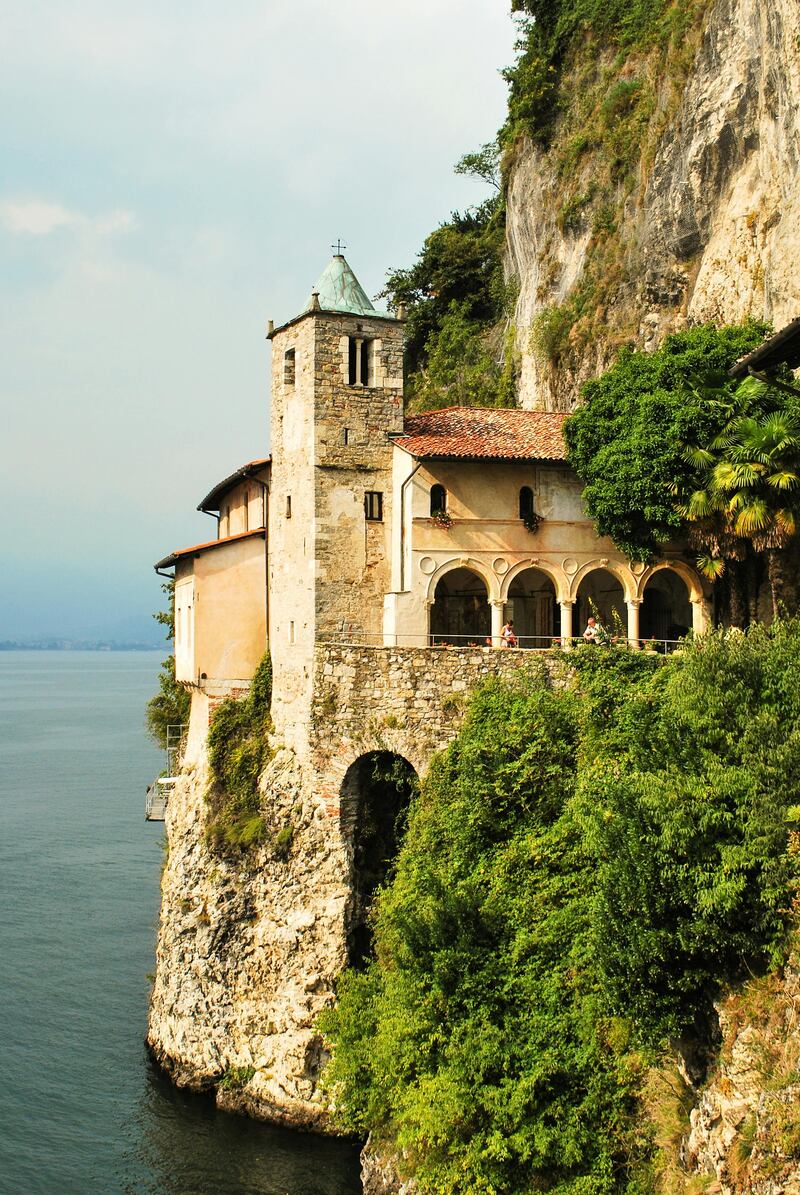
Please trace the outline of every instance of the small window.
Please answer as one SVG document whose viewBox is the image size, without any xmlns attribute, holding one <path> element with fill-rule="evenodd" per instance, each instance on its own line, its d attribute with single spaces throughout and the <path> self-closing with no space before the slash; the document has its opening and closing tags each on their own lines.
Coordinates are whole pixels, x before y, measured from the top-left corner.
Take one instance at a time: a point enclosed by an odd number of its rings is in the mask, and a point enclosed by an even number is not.
<svg viewBox="0 0 800 1195">
<path fill-rule="evenodd" d="M 445 513 L 447 509 L 447 490 L 441 485 L 437 484 L 431 487 L 430 494 L 430 515 L 433 516 L 441 513 Z"/>
<path fill-rule="evenodd" d="M 342 444 L 346 446 L 351 443 L 351 433 L 349 428 L 345 427 L 342 430 Z"/>
<path fill-rule="evenodd" d="M 291 348 L 284 353 L 284 385 L 288 387 L 294 387 L 295 383 L 295 376 L 296 358 L 295 349 Z"/>
<path fill-rule="evenodd" d="M 295 622 L 290 620 L 289 625 L 289 643 L 294 645 L 295 641 Z"/>
<path fill-rule="evenodd" d="M 534 513 L 534 495 L 531 487 L 527 486 L 523 486 L 520 490 L 519 495 L 519 517 L 524 520 L 532 517 Z"/>
<path fill-rule="evenodd" d="M 287 519 L 292 518 L 292 500 L 291 495 L 286 495 L 286 507 L 285 514 Z"/>
<path fill-rule="evenodd" d="M 368 491 L 365 494 L 365 517 L 367 521 L 382 521 L 383 517 L 383 496 L 382 492 Z"/>
<path fill-rule="evenodd" d="M 370 382 L 370 373 L 371 341 L 360 337 L 350 337 L 348 341 L 348 385 L 359 385 L 368 386 Z"/>
</svg>

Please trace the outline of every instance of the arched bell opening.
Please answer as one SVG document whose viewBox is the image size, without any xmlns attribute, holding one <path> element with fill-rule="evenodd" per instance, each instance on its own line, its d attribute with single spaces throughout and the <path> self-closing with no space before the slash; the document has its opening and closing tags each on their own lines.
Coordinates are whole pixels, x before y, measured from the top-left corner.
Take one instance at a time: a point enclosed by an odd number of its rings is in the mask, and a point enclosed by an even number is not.
<svg viewBox="0 0 800 1195">
<path fill-rule="evenodd" d="M 385 750 L 364 754 L 350 766 L 342 783 L 340 799 L 340 827 L 351 858 L 351 892 L 346 913 L 346 935 L 349 966 L 364 967 L 373 955 L 373 938 L 369 915 L 377 892 L 391 878 L 406 828 L 409 805 L 418 780 L 414 767 L 400 755 Z"/>
<path fill-rule="evenodd" d="M 515 634 L 521 647 L 546 649 L 561 632 L 561 611 L 553 581 L 547 574 L 537 568 L 529 568 L 519 573 L 510 583 L 504 611 L 505 621 L 513 620 Z"/>
<path fill-rule="evenodd" d="M 652 640 L 674 642 L 686 636 L 693 624 L 693 616 L 688 586 L 681 576 L 671 568 L 661 568 L 650 577 L 645 585 L 640 613 L 640 637 L 644 644 Z"/>
<path fill-rule="evenodd" d="M 491 635 L 491 608 L 486 584 L 479 574 L 464 566 L 449 571 L 442 576 L 436 587 L 433 605 L 430 612 L 430 635 L 432 644 L 451 644 L 455 646 L 466 646 L 472 643 L 483 645 Z"/>
<path fill-rule="evenodd" d="M 587 573 L 580 582 L 576 600 L 576 619 L 573 634 L 580 639 L 588 623 L 588 619 L 594 615 L 610 634 L 618 634 L 625 638 L 627 632 L 625 595 L 622 585 L 615 575 L 607 568 L 599 567 Z"/>
</svg>

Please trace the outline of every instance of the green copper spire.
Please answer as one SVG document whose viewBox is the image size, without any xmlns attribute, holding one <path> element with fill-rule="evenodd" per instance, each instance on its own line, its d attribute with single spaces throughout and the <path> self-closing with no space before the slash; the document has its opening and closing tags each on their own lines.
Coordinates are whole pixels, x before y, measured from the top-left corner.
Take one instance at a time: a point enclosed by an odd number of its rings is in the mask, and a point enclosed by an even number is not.
<svg viewBox="0 0 800 1195">
<path fill-rule="evenodd" d="M 335 254 L 330 261 L 321 275 L 304 310 L 308 311 L 316 308 L 314 296 L 318 295 L 319 308 L 324 311 L 334 311 L 359 315 L 385 315 L 377 311 L 361 286 L 349 265 L 342 254 Z"/>
</svg>

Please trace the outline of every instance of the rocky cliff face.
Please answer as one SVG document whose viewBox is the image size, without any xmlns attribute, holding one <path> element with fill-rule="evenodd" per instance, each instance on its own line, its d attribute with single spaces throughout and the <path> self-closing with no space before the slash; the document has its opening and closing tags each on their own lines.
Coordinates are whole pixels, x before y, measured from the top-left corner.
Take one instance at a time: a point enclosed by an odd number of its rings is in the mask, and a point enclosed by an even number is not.
<svg viewBox="0 0 800 1195">
<path fill-rule="evenodd" d="M 625 92 L 611 92 L 612 78 L 649 95 L 646 123 L 640 125 L 641 153 L 624 178 L 598 187 L 598 150 L 582 153 L 573 164 L 564 152 L 564 142 L 583 135 L 566 119 L 548 151 L 525 144 L 510 171 L 508 196 L 507 266 L 521 286 L 516 311 L 517 345 L 521 361 L 520 400 L 528 408 L 569 409 L 575 401 L 578 383 L 604 367 L 622 342 L 650 348 L 687 321 L 737 322 L 750 315 L 782 325 L 800 313 L 800 6 L 796 0 L 710 0 L 686 47 L 674 49 L 671 56 L 630 59 L 622 69 L 574 67 L 575 105 L 582 90 L 596 89 L 595 125 L 612 144 L 616 132 L 609 114 Z M 536 336 L 537 325 L 550 315 L 561 330 L 560 338 Z M 591 276 L 593 290 L 586 305 L 571 306 Z M 619 246 L 619 258 L 610 264 L 606 248 L 611 239 Z M 587 324 L 585 306 L 598 315 Z"/>
<path fill-rule="evenodd" d="M 690 1118 L 691 1129 L 682 1146 L 682 1162 L 688 1172 L 710 1179 L 704 1190 L 724 1195 L 798 1195 L 800 1188 L 800 1029 L 797 1012 L 800 1005 L 800 975 L 796 956 L 783 976 L 774 975 L 754 982 L 722 1003 L 718 1009 L 723 1040 L 719 1061 Z"/>
<path fill-rule="evenodd" d="M 327 1131 L 329 1126 L 317 1085 L 323 1049 L 313 1026 L 319 1012 L 333 997 L 333 982 L 346 962 L 344 922 L 349 865 L 338 837 L 325 832 L 325 811 L 310 801 L 293 754 L 280 750 L 260 783 L 266 800 L 294 827 L 294 837 L 287 857 L 278 859 L 268 847 L 229 856 L 210 850 L 204 839 L 206 770 L 203 762 L 184 778 L 167 811 L 168 854 L 163 877 L 156 978 L 151 999 L 148 1040 L 152 1052 L 178 1085 L 215 1092 L 220 1105 L 294 1127 Z"/>
</svg>

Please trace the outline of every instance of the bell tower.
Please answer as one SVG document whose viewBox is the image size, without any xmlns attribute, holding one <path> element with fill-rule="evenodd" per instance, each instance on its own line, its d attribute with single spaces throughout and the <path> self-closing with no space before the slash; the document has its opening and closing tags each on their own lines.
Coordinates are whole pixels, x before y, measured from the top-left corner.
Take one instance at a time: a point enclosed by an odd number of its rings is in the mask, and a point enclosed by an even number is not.
<svg viewBox="0 0 800 1195">
<path fill-rule="evenodd" d="M 314 644 L 328 637 L 377 644 L 381 641 L 384 594 L 390 589 L 390 540 L 392 488 L 392 450 L 389 435 L 403 430 L 403 321 L 375 309 L 340 251 L 327 264 L 301 314 L 270 333 L 273 353 L 271 403 L 272 478 L 269 523 L 270 565 L 270 639 L 275 677 L 273 709 L 277 728 L 302 755 L 313 686 Z"/>
</svg>

